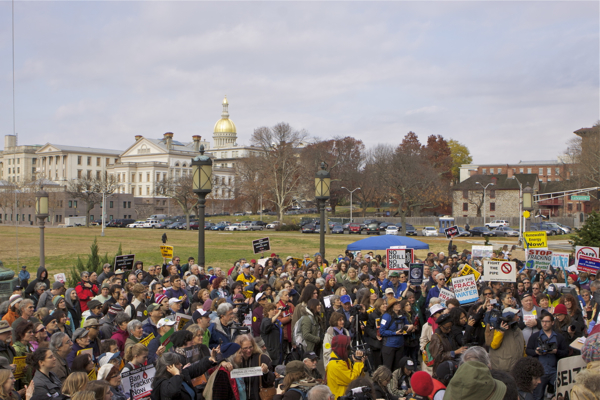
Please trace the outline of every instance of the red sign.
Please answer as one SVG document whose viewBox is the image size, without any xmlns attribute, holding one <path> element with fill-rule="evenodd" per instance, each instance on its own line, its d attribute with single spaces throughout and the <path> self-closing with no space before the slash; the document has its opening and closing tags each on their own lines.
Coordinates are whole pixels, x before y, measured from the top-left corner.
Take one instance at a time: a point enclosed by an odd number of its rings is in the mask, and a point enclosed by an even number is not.
<svg viewBox="0 0 600 400">
<path fill-rule="evenodd" d="M 512 267 L 511 264 L 507 263 L 503 263 L 501 267 L 502 272 L 506 274 L 510 273 L 512 271 Z"/>
</svg>

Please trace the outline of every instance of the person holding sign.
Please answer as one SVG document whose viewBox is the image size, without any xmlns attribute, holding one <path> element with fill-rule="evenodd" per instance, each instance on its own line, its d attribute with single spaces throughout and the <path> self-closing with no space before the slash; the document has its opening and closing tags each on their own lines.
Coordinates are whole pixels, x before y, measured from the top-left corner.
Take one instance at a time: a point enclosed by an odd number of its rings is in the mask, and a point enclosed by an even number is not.
<svg viewBox="0 0 600 400">
<path fill-rule="evenodd" d="M 430 298 L 439 297 L 440 291 L 443 289 L 448 289 L 445 285 L 447 279 L 443 273 L 438 273 L 435 277 L 435 279 L 437 283 L 437 285 L 430 289 L 427 295 L 425 302 L 425 307 L 429 307 Z"/>
</svg>

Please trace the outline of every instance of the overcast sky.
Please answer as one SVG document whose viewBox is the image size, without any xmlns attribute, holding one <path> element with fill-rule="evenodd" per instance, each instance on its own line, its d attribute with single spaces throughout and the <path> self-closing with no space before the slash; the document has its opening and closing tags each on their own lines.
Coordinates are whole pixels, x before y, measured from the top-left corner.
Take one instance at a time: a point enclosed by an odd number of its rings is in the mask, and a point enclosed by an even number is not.
<svg viewBox="0 0 600 400">
<path fill-rule="evenodd" d="M 352 136 L 370 146 L 383 142 L 397 144 L 408 131 L 415 131 L 423 142 L 432 133 L 467 144 L 476 163 L 545 159 L 555 159 L 564 149 L 574 130 L 592 125 L 600 118 L 599 69 L 599 2 L 485 2 L 27 2 L 15 2 L 16 124 L 20 144 L 56 143 L 124 150 L 133 143 L 135 134 L 157 139 L 170 130 L 176 140 L 189 141 L 196 134 L 212 139 L 213 124 L 220 118 L 223 94 L 229 96 L 231 117 L 237 126 L 239 144 L 247 144 L 253 129 L 284 121 L 317 137 Z M 0 1 L 0 133 L 12 134 L 11 1 Z"/>
</svg>

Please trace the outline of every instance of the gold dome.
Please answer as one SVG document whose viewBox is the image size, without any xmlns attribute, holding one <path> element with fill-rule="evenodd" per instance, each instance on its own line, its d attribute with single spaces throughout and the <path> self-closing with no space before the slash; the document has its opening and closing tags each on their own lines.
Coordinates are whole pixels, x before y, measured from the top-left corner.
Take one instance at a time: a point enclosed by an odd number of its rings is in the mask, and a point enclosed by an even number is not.
<svg viewBox="0 0 600 400">
<path fill-rule="evenodd" d="M 223 133 L 236 133 L 236 127 L 232 120 L 228 118 L 223 118 L 216 122 L 214 129 L 214 132 Z"/>
</svg>

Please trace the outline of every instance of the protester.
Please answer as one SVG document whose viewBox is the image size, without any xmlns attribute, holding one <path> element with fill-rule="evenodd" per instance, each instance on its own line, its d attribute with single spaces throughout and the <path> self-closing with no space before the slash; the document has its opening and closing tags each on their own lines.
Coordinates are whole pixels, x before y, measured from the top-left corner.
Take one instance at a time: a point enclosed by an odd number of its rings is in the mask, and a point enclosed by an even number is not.
<svg viewBox="0 0 600 400">
<path fill-rule="evenodd" d="M 62 397 L 62 382 L 52 371 L 56 366 L 57 361 L 52 351 L 48 349 L 39 349 L 27 356 L 26 362 L 34 372 L 33 378 L 34 392 L 30 400 L 44 400 L 50 398 Z"/>
<path fill-rule="evenodd" d="M 327 385 L 333 394 L 337 397 L 344 395 L 347 387 L 352 380 L 362 375 L 364 366 L 363 359 L 363 355 L 362 351 L 358 350 L 353 354 L 351 354 L 350 341 L 350 337 L 343 335 L 337 335 L 332 340 L 332 353 L 330 362 L 326 366 Z"/>
</svg>

